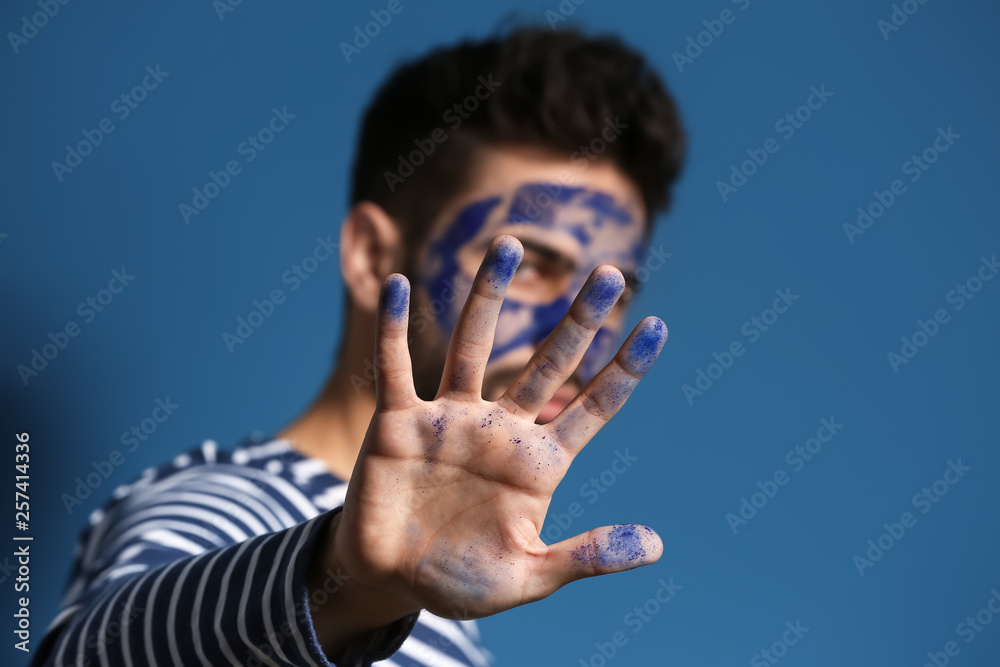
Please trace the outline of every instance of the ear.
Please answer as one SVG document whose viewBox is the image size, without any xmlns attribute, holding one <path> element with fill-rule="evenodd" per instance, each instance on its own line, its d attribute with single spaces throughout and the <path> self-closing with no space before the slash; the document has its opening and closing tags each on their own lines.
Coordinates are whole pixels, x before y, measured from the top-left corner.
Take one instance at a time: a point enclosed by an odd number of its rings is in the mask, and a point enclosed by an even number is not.
<svg viewBox="0 0 1000 667">
<path fill-rule="evenodd" d="M 372 314 L 376 311 L 381 285 L 387 275 L 401 270 L 403 257 L 402 238 L 398 224 L 378 205 L 371 202 L 360 202 L 352 207 L 342 223 L 340 237 L 340 258 L 342 274 L 354 306 Z"/>
</svg>

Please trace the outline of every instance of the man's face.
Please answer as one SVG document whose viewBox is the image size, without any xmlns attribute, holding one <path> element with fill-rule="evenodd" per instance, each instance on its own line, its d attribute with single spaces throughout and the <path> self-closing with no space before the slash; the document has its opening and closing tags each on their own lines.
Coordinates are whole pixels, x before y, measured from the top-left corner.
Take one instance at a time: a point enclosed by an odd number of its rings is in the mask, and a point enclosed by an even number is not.
<svg viewBox="0 0 1000 667">
<path fill-rule="evenodd" d="M 576 372 L 538 417 L 542 422 L 552 419 L 613 356 L 621 339 L 625 306 L 637 284 L 633 276 L 644 254 L 645 213 L 635 187 L 612 165 L 598 162 L 574 163 L 523 149 L 490 149 L 477 162 L 471 189 L 443 210 L 415 258 L 411 309 L 412 355 L 418 394 L 426 400 L 435 396 L 450 337 L 471 288 L 471 284 L 493 238 L 504 233 L 518 238 L 524 247 L 524 259 L 515 274 L 499 315 L 492 353 L 488 364 L 483 394 L 488 401 L 498 398 L 524 367 L 531 355 L 564 315 L 592 270 L 605 263 L 620 268 L 629 287 L 594 339 Z"/>
</svg>

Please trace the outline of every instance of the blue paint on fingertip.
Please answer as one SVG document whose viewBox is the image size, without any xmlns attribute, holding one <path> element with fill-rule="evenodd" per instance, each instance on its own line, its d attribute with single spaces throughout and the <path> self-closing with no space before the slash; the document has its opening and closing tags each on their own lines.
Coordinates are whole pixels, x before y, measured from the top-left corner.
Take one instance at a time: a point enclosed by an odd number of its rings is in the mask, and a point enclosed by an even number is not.
<svg viewBox="0 0 1000 667">
<path fill-rule="evenodd" d="M 519 244 L 505 240 L 500 242 L 491 255 L 488 268 L 490 279 L 504 284 L 509 283 L 522 259 L 523 253 Z"/>
<path fill-rule="evenodd" d="M 403 319 L 407 316 L 409 297 L 409 286 L 406 280 L 395 275 L 385 286 L 383 294 L 383 306 L 385 314 L 393 320 L 397 321 Z"/>
<path fill-rule="evenodd" d="M 632 341 L 628 351 L 628 358 L 629 370 L 636 375 L 644 375 L 653 364 L 658 356 L 666 339 L 667 333 L 666 327 L 660 319 L 655 317 L 645 323 L 635 336 Z"/>
<path fill-rule="evenodd" d="M 593 309 L 595 318 L 603 321 L 610 313 L 625 287 L 624 279 L 619 273 L 610 271 L 597 277 L 583 295 L 583 302 Z"/>
<path fill-rule="evenodd" d="M 652 533 L 652 530 L 644 526 L 628 525 L 618 525 L 613 527 L 598 547 L 598 559 L 601 565 L 609 567 L 619 567 L 640 565 L 647 562 L 647 552 L 643 536 Z"/>
</svg>

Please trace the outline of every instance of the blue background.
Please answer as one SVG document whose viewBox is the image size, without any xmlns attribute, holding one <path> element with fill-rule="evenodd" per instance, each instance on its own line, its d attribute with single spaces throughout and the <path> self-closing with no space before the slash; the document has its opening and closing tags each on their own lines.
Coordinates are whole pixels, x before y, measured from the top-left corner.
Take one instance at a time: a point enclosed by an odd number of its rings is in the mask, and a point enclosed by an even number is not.
<svg viewBox="0 0 1000 667">
<path fill-rule="evenodd" d="M 966 644 L 955 626 L 984 607 L 1000 577 L 998 565 L 997 334 L 1000 281 L 991 281 L 958 312 L 945 296 L 1000 249 L 997 223 L 998 6 L 988 2 L 930 0 L 885 40 L 876 22 L 892 14 L 890 2 L 809 3 L 718 0 L 676 3 L 588 0 L 570 17 L 587 28 L 615 31 L 651 57 L 678 99 L 690 138 L 690 155 L 674 208 L 653 239 L 673 256 L 650 280 L 629 316 L 661 315 L 672 331 L 662 357 L 629 404 L 578 459 L 552 503 L 553 514 L 578 501 L 585 510 L 566 534 L 623 521 L 645 522 L 661 533 L 667 549 L 659 565 L 575 584 L 544 601 L 482 621 L 482 633 L 501 665 L 602 665 L 595 646 L 626 632 L 611 664 L 699 666 L 748 663 L 797 620 L 810 629 L 780 662 L 790 665 L 920 665 L 951 640 L 962 649 L 951 665 L 1000 665 L 1000 618 Z M 386 3 L 244 2 L 220 19 L 210 0 L 164 5 L 70 2 L 17 52 L 3 44 L 0 260 L 3 301 L 0 385 L 7 466 L 2 485 L 13 495 L 13 432 L 31 432 L 33 643 L 55 613 L 77 533 L 116 486 L 208 437 L 228 446 L 244 435 L 281 429 L 311 400 L 328 374 L 339 333 L 342 300 L 337 260 L 329 260 L 232 354 L 220 337 L 281 282 L 281 273 L 311 253 L 317 236 L 335 233 L 342 217 L 359 116 L 376 86 L 399 60 L 466 35 L 484 35 L 513 21 L 544 21 L 558 1 L 503 3 L 414 0 L 349 64 L 337 46 Z M 188 226 L 177 207 L 236 155 L 236 146 L 284 106 L 297 118 Z M 168 397 L 181 407 L 70 515 L 59 498 L 119 445 L 120 434 L 150 415 L 156 399 Z M 82 331 L 27 387 L 15 369 L 71 319 Z M 95 151 L 59 183 L 50 164 L 107 116 L 116 124 Z M 779 469 L 791 478 L 735 536 L 725 518 Z M 886 357 L 941 307 L 952 319 L 896 373 Z M 907 187 L 880 219 L 851 244 L 843 227 L 897 178 Z M 862 576 L 852 560 L 907 510 L 917 523 Z M 716 184 L 771 136 L 781 148 L 724 202 Z M 136 279 L 87 325 L 75 309 L 124 266 Z M 170 75 L 122 121 L 109 105 L 157 64 Z M 961 136 L 916 183 L 902 172 L 903 163 L 932 144 L 940 126 Z M 704 394 L 689 401 L 681 390 L 736 340 L 746 349 Z M 783 459 L 831 417 L 845 427 L 798 473 Z M 736 19 L 680 72 L 672 57 L 727 7 Z M 740 330 L 786 287 L 800 298 L 753 344 Z M 834 93 L 790 139 L 775 131 L 775 122 L 805 102 L 814 84 Z M 972 468 L 924 515 L 910 501 L 957 460 Z M 580 489 L 627 447 L 639 460 L 591 504 Z M 683 588 L 636 633 L 624 618 L 670 577 Z M 13 580 L 6 574 L 0 628 L 2 663 L 22 664 L 12 645 Z M 0 30 L 15 31 L 36 2 L 3 2 Z"/>
</svg>

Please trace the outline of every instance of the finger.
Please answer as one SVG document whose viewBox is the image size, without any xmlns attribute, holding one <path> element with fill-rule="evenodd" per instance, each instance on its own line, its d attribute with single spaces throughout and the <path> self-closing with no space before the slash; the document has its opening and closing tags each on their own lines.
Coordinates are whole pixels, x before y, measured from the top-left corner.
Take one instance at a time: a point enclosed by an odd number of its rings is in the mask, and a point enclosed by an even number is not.
<svg viewBox="0 0 1000 667">
<path fill-rule="evenodd" d="M 407 345 L 407 331 L 410 288 L 408 280 L 402 274 L 390 274 L 383 283 L 378 303 L 375 354 L 375 369 L 376 403 L 378 408 L 390 410 L 405 407 L 417 400 L 413 383 L 411 363 Z"/>
<path fill-rule="evenodd" d="M 613 360 L 598 373 L 569 405 L 547 425 L 558 441 L 573 454 L 577 453 L 603 425 L 615 415 L 630 395 L 638 383 L 655 361 L 667 339 L 667 328 L 659 318 L 647 317 L 634 329 Z"/>
<path fill-rule="evenodd" d="M 657 533 L 650 528 L 642 525 L 626 524 L 598 528 L 549 546 L 537 577 L 532 578 L 535 589 L 530 596 L 533 600 L 548 595 L 568 583 L 584 578 L 628 570 L 656 562 L 663 554 L 663 544 Z"/>
<path fill-rule="evenodd" d="M 516 238 L 509 236 L 500 236 L 494 240 L 474 280 L 470 295 L 462 311 L 452 335 L 438 396 L 449 394 L 481 398 L 483 377 L 492 347 L 498 315 L 505 294 L 515 271 L 523 256 L 523 248 Z"/>
<path fill-rule="evenodd" d="M 564 317 L 536 351 L 518 378 L 508 389 L 498 402 L 520 415 L 529 417 L 533 420 L 574 371 L 585 353 L 596 333 L 611 312 L 625 287 L 625 281 L 620 271 L 613 266 L 603 265 L 594 270 Z"/>
</svg>

